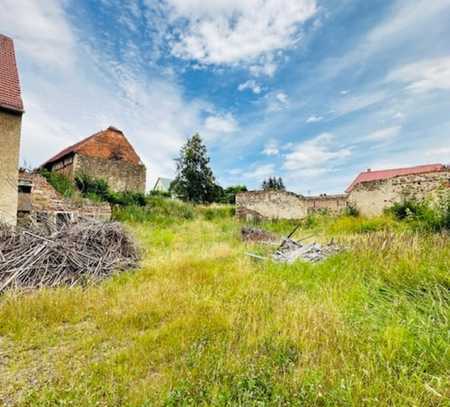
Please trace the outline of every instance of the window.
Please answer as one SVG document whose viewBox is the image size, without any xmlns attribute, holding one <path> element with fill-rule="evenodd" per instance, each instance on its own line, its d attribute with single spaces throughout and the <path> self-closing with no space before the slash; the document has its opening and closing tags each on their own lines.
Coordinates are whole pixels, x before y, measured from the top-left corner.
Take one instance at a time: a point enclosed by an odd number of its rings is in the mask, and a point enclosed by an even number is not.
<svg viewBox="0 0 450 407">
<path fill-rule="evenodd" d="M 18 192 L 20 193 L 24 193 L 28 194 L 31 193 L 31 189 L 32 189 L 31 185 L 19 185 L 18 188 Z"/>
</svg>

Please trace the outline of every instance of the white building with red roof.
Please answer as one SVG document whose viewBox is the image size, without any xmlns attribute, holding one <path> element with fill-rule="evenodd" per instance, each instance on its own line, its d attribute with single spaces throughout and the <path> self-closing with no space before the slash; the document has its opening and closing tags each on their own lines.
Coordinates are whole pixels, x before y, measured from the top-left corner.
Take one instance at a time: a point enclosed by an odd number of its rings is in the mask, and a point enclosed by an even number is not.
<svg viewBox="0 0 450 407">
<path fill-rule="evenodd" d="M 0 222 L 12 225 L 16 224 L 18 194 L 18 171 L 20 144 L 22 115 L 24 111 L 22 99 L 18 72 L 13 41 L 12 39 L 0 34 Z"/>
<path fill-rule="evenodd" d="M 369 216 L 381 214 L 383 210 L 391 206 L 395 203 L 410 199 L 420 200 L 431 198 L 440 190 L 447 190 L 450 186 L 450 171 L 449 167 L 443 164 L 429 164 L 411 167 L 380 170 L 368 170 L 359 174 L 345 191 L 349 194 L 348 199 L 349 204 L 357 208 L 362 215 Z"/>
</svg>

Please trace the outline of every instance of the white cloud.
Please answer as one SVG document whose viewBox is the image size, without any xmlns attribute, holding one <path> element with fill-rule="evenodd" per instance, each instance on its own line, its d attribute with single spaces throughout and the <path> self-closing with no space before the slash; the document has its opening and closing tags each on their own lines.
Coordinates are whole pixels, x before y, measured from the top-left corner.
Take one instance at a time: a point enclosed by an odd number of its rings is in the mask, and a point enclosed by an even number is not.
<svg viewBox="0 0 450 407">
<path fill-rule="evenodd" d="M 238 124 L 236 120 L 231 113 L 224 115 L 220 115 L 214 116 L 212 115 L 207 117 L 204 124 L 204 128 L 208 131 L 216 134 L 220 134 L 220 133 L 224 134 L 233 133 L 239 130 Z"/>
<path fill-rule="evenodd" d="M 293 146 L 292 151 L 285 156 L 284 168 L 289 171 L 297 171 L 304 175 L 314 176 L 328 171 L 338 163 L 350 157 L 351 153 L 350 149 L 337 146 L 335 136 L 329 133 L 322 133 L 314 138 L 297 144 Z"/>
<path fill-rule="evenodd" d="M 15 39 L 22 89 L 26 112 L 23 118 L 21 161 L 33 166 L 38 165 L 63 148 L 111 124 L 122 129 L 135 147 L 148 169 L 148 185 L 152 184 L 157 176 L 172 176 L 174 171 L 173 159 L 186 138 L 198 131 L 202 133 L 207 124 L 211 138 L 217 132 L 230 131 L 237 126 L 233 116 L 225 115 L 205 122 L 204 116 L 207 111 L 215 111 L 213 107 L 200 100 L 186 100 L 177 82 L 158 75 L 153 75 L 141 67 L 137 58 L 128 59 L 125 65 L 117 56 L 117 52 L 124 56 L 134 51 L 134 45 L 124 41 L 118 50 L 107 42 L 101 47 L 90 48 L 83 36 L 84 31 L 72 26 L 63 6 L 65 2 L 50 0 L 35 2 L 20 0 L 0 0 L 1 6 L 8 9 L 8 13 L 0 13 L 0 26 Z"/>
<path fill-rule="evenodd" d="M 392 117 L 393 119 L 398 120 L 402 120 L 406 117 L 404 113 L 400 112 L 396 112 Z"/>
<path fill-rule="evenodd" d="M 339 92 L 341 93 L 339 94 L 344 95 L 346 95 L 351 91 L 347 90 L 343 90 Z"/>
<path fill-rule="evenodd" d="M 276 156 L 279 154 L 279 150 L 277 142 L 273 140 L 272 140 L 267 143 L 266 144 L 262 152 L 264 155 L 271 156 Z"/>
<path fill-rule="evenodd" d="M 306 123 L 312 123 L 319 122 L 323 120 L 323 117 L 321 116 L 317 116 L 313 115 L 309 117 L 308 117 L 306 121 Z"/>
<path fill-rule="evenodd" d="M 239 91 L 250 90 L 254 93 L 256 94 L 260 94 L 262 90 L 261 86 L 254 80 L 249 80 L 245 82 L 240 84 L 238 87 L 238 89 Z"/>
<path fill-rule="evenodd" d="M 399 135 L 401 128 L 401 126 L 394 126 L 375 131 L 369 134 L 365 139 L 369 141 L 375 141 L 382 142 L 391 141 Z"/>
<path fill-rule="evenodd" d="M 418 93 L 427 92 L 435 90 L 450 90 L 450 57 L 444 57 L 420 61 L 406 65 L 396 69 L 387 76 L 387 81 L 399 81 L 407 84 L 407 89 L 414 93 Z"/>
<path fill-rule="evenodd" d="M 272 92 L 268 94 L 265 95 L 266 103 L 266 110 L 269 112 L 278 112 L 286 108 L 288 104 L 288 99 L 289 99 L 287 94 L 281 91 L 276 91 L 278 92 Z"/>
<path fill-rule="evenodd" d="M 431 30 L 430 27 L 446 26 L 450 7 L 450 0 L 413 0 L 396 0 L 390 2 L 390 9 L 385 18 L 371 30 L 346 54 L 338 58 L 331 58 L 323 64 L 321 70 L 325 78 L 332 78 L 344 71 L 349 69 L 353 70 L 377 55 L 395 49 L 397 53 L 403 45 L 408 46 L 413 43 L 418 47 L 420 45 L 424 47 L 429 45 L 430 38 L 442 39 L 442 29 Z"/>
<path fill-rule="evenodd" d="M 385 91 L 375 90 L 373 91 L 369 91 L 339 99 L 335 105 L 333 110 L 335 111 L 337 115 L 343 115 L 358 111 L 364 109 L 381 102 L 386 98 Z"/>
<path fill-rule="evenodd" d="M 301 37 L 301 29 L 303 24 L 317 13 L 316 0 L 216 0 L 212 1 L 194 0 L 165 0 L 169 10 L 169 20 L 177 25 L 177 31 L 171 40 L 171 50 L 174 55 L 183 59 L 194 60 L 204 64 L 227 65 L 234 65 L 238 63 L 245 63 L 251 66 L 255 74 L 273 74 L 277 65 L 270 61 L 278 50 L 282 50 L 296 46 Z"/>
<path fill-rule="evenodd" d="M 75 43 L 75 37 L 65 17 L 63 2 L 56 0 L 41 0 L 37 2 L 25 0 L 0 0 L 0 25 L 2 34 L 13 36 L 20 54 L 32 59 L 34 63 L 42 65 L 51 70 L 57 67 L 67 69 L 71 67 L 74 62 Z"/>
<path fill-rule="evenodd" d="M 274 176 L 275 172 L 275 168 L 274 164 L 265 164 L 261 165 L 253 166 L 249 172 L 248 173 L 247 177 L 251 179 L 257 180 L 261 180 L 261 181 L 268 177 L 273 176 Z"/>
</svg>

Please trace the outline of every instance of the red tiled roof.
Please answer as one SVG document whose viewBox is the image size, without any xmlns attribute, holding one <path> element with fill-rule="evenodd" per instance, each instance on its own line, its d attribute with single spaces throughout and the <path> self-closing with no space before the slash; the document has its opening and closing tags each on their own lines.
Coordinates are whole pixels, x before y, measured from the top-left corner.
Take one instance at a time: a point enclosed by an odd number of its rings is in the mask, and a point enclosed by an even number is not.
<svg viewBox="0 0 450 407">
<path fill-rule="evenodd" d="M 419 174 L 443 171 L 446 167 L 442 164 L 430 164 L 428 165 L 423 165 L 412 167 L 392 169 L 372 171 L 368 170 L 359 174 L 346 190 L 347 193 L 351 192 L 358 184 L 366 182 L 377 181 L 392 178 L 399 176 Z"/>
<path fill-rule="evenodd" d="M 58 161 L 68 155 L 74 153 L 78 153 L 89 156 L 107 159 L 111 158 L 111 154 L 118 149 L 123 155 L 124 160 L 136 165 L 142 164 L 140 159 L 134 149 L 128 141 L 122 131 L 114 127 L 110 126 L 106 130 L 102 130 L 64 149 L 44 163 L 41 167 L 45 167 L 47 165 Z M 120 140 L 115 139 L 110 134 L 120 135 Z"/>
<path fill-rule="evenodd" d="M 0 34 L 0 108 L 2 108 L 18 112 L 23 112 L 23 104 L 21 96 L 19 77 L 16 62 L 13 40 L 10 38 Z"/>
</svg>

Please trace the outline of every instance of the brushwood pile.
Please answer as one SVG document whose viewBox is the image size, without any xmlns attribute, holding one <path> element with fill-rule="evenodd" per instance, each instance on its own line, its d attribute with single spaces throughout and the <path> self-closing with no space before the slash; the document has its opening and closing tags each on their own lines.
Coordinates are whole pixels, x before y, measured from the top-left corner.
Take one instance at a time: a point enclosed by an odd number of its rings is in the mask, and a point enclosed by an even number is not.
<svg viewBox="0 0 450 407">
<path fill-rule="evenodd" d="M 93 221 L 81 221 L 77 223 L 69 223 L 57 229 L 48 225 L 36 225 L 23 229 L 13 230 L 5 226 L 0 226 L 0 293 L 8 289 L 22 289 L 47 287 L 83 285 L 89 282 L 98 281 L 118 272 L 134 268 L 139 264 L 139 251 L 133 239 L 124 229 L 122 225 L 116 222 L 104 223 Z"/>
</svg>

